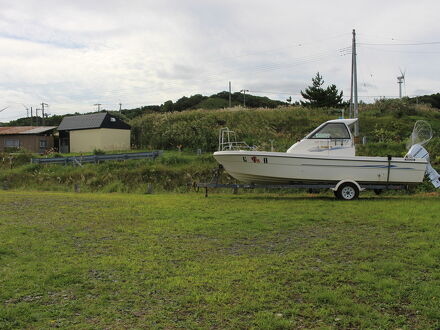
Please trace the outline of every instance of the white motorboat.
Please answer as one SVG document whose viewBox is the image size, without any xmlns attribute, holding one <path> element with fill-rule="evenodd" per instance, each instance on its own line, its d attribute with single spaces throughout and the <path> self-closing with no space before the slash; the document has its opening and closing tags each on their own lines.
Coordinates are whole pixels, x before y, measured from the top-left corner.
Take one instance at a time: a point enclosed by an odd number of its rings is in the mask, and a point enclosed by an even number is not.
<svg viewBox="0 0 440 330">
<path fill-rule="evenodd" d="M 222 130 L 219 137 L 219 151 L 214 153 L 214 157 L 232 177 L 242 182 L 252 184 L 287 184 L 310 183 L 326 183 L 338 185 L 345 182 L 352 182 L 360 191 L 363 184 L 402 184 L 407 185 L 421 183 L 428 169 L 435 171 L 427 173 L 436 187 L 440 186 L 438 174 L 429 164 L 429 155 L 421 145 L 414 145 L 405 157 L 372 157 L 356 156 L 354 138 L 351 130 L 357 119 L 338 119 L 325 122 L 300 141 L 294 144 L 285 152 L 271 152 L 250 150 L 232 139 L 234 133 L 226 129 Z M 335 186 L 335 191 L 339 188 Z"/>
</svg>

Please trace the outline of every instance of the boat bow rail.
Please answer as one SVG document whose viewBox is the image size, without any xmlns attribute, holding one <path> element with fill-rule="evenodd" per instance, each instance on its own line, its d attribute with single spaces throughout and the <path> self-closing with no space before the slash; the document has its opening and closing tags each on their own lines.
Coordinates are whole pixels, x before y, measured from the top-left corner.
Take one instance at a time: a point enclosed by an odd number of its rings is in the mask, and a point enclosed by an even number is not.
<svg viewBox="0 0 440 330">
<path fill-rule="evenodd" d="M 237 141 L 236 133 L 235 132 L 230 130 L 228 127 L 225 127 L 220 129 L 219 134 L 219 144 L 218 151 L 244 150 L 256 150 L 256 146 L 249 146 L 246 142 L 242 141 Z"/>
</svg>

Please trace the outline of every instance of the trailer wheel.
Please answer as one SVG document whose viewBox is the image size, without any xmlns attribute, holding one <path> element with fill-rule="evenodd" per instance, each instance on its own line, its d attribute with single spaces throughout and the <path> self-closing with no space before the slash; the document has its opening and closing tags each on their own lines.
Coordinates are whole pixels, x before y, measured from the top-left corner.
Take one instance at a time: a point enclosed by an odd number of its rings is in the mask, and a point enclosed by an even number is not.
<svg viewBox="0 0 440 330">
<path fill-rule="evenodd" d="M 353 200 L 358 198 L 359 196 L 359 190 L 358 188 L 355 184 L 348 182 L 341 184 L 336 192 L 336 195 L 338 199 L 343 200 Z"/>
</svg>

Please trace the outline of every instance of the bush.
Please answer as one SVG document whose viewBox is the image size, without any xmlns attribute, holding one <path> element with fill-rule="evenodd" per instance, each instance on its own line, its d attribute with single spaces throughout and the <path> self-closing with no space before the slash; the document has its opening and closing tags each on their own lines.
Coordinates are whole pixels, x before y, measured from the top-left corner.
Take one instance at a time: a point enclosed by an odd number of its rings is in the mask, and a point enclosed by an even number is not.
<svg viewBox="0 0 440 330">
<path fill-rule="evenodd" d="M 20 148 L 16 147 L 5 147 L 4 150 L 5 153 L 13 153 L 20 152 Z"/>
<path fill-rule="evenodd" d="M 0 154 L 1 164 L 2 167 L 17 167 L 26 164 L 30 163 L 30 162 L 32 158 L 32 154 L 26 150 L 20 148 L 17 152 L 13 153 L 9 153 L 5 152 Z"/>
<path fill-rule="evenodd" d="M 93 151 L 93 155 L 105 155 L 106 153 L 106 152 L 100 149 L 96 149 L 96 147 Z"/>
<path fill-rule="evenodd" d="M 412 104 L 406 99 L 380 99 L 375 102 L 374 105 L 378 110 L 381 114 L 388 113 L 392 114 L 394 117 L 399 118 L 403 117 L 404 115 L 408 116 L 416 114 L 416 105 Z"/>
<path fill-rule="evenodd" d="M 365 145 L 361 145 L 357 146 L 357 155 L 362 156 L 382 156 L 384 157 L 390 155 L 396 157 L 400 157 L 404 156 L 407 152 L 405 143 L 394 143 L 396 142 L 389 143 L 385 143 L 368 143 Z"/>
</svg>

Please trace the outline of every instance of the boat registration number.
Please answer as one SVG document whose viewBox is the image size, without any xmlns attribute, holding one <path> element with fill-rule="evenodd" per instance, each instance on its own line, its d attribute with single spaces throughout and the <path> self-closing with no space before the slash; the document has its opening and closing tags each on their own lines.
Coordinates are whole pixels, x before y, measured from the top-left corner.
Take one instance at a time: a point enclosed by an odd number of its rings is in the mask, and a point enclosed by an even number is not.
<svg viewBox="0 0 440 330">
<path fill-rule="evenodd" d="M 258 163 L 262 163 L 267 164 L 268 162 L 268 158 L 266 157 L 261 158 L 256 156 L 253 156 L 248 158 L 247 156 L 243 156 L 242 158 L 243 162 L 248 163 L 246 162 Z"/>
</svg>

